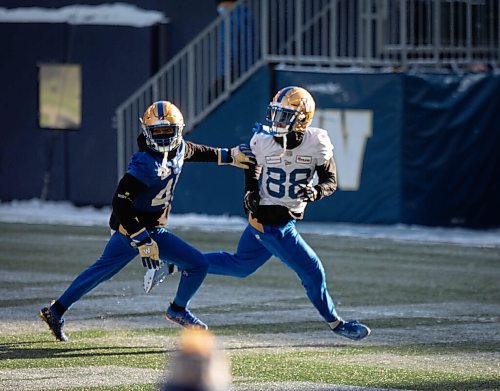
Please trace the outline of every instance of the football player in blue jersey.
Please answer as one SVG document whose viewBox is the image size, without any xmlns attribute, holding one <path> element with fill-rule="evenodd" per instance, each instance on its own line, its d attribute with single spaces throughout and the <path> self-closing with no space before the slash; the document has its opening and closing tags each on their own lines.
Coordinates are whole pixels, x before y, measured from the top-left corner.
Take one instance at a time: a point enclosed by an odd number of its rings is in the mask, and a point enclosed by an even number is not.
<svg viewBox="0 0 500 391">
<path fill-rule="evenodd" d="M 310 300 L 334 333 L 355 340 L 362 339 L 370 334 L 370 328 L 356 320 L 345 321 L 337 314 L 334 303 L 327 288 L 324 268 L 318 256 L 296 230 L 296 221 L 302 219 L 308 203 L 317 201 L 333 194 L 337 189 L 336 167 L 333 155 L 333 146 L 326 130 L 310 126 L 315 112 L 315 102 L 307 90 L 296 86 L 290 86 L 279 90 L 269 105 L 265 123 L 258 126 L 250 144 L 257 161 L 249 170 L 245 170 L 245 190 L 244 205 L 248 215 L 249 223 L 239 241 L 236 253 L 214 252 L 206 254 L 209 265 L 208 273 L 245 278 L 253 273 L 274 255 L 295 271 L 302 283 Z M 145 291 L 149 290 L 169 272 L 160 270 L 156 273 L 148 273 L 151 278 L 145 278 Z M 312 184 L 315 173 L 318 178 L 318 184 Z"/>
<path fill-rule="evenodd" d="M 113 198 L 110 226 L 114 232 L 106 245 L 100 258 L 76 277 L 63 294 L 49 306 L 41 309 L 39 315 L 48 325 L 56 340 L 68 341 L 63 329 L 64 323 L 63 314 L 84 295 L 106 280 L 110 279 L 139 254 L 145 267 L 153 269 L 159 266 L 161 258 L 168 258 L 169 262 L 176 265 L 182 272 L 176 295 L 166 312 L 167 319 L 182 326 L 205 329 L 208 327 L 187 309 L 188 303 L 202 283 L 207 273 L 208 262 L 202 253 L 165 228 L 166 222 L 173 198 L 174 190 L 185 161 L 206 162 L 216 162 L 220 165 L 227 164 L 242 168 L 248 168 L 249 163 L 255 162 L 248 146 L 242 145 L 229 149 L 215 148 L 185 141 L 182 133 L 184 126 L 183 116 L 177 107 L 169 101 L 157 101 L 147 108 L 141 121 L 143 131 L 138 138 L 139 151 L 132 156 L 126 173 L 119 182 Z"/>
</svg>

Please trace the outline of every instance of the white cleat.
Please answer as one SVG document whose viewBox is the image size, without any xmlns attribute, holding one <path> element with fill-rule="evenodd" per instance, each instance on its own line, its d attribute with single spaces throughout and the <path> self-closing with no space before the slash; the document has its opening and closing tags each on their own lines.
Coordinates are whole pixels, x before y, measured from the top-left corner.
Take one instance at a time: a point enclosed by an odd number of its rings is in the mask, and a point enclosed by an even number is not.
<svg viewBox="0 0 500 391">
<path fill-rule="evenodd" d="M 165 280 L 166 277 L 173 274 L 178 270 L 176 265 L 166 262 L 160 261 L 160 267 L 157 269 L 149 269 L 145 272 L 143 286 L 146 293 L 149 293 L 154 287 L 158 285 Z"/>
</svg>

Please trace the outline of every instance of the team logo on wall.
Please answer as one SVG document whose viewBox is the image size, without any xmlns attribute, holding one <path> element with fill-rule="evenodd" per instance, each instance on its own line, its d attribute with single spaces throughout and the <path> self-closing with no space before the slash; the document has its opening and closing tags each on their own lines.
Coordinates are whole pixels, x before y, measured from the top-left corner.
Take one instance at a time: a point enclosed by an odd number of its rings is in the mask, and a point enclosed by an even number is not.
<svg viewBox="0 0 500 391">
<path fill-rule="evenodd" d="M 373 111 L 369 110 L 357 110 L 317 109 L 311 126 L 316 126 L 327 130 L 330 137 L 334 145 L 334 154 L 339 173 L 338 178 L 338 185 L 339 189 L 349 191 L 355 191 L 359 189 L 367 140 L 373 133 Z"/>
</svg>

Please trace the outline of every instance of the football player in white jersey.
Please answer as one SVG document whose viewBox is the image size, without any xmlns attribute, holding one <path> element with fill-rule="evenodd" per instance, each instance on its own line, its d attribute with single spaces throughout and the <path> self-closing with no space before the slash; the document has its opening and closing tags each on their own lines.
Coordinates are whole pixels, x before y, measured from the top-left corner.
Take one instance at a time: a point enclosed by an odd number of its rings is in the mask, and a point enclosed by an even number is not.
<svg viewBox="0 0 500 391">
<path fill-rule="evenodd" d="M 251 140 L 250 145 L 258 165 L 245 171 L 245 191 L 244 206 L 248 213 L 249 223 L 239 241 L 236 253 L 214 252 L 205 254 L 209 265 L 208 273 L 238 277 L 248 277 L 274 255 L 296 272 L 302 283 L 310 300 L 333 332 L 354 340 L 360 340 L 370 334 L 370 328 L 357 321 L 345 321 L 337 314 L 334 303 L 327 289 L 324 268 L 318 256 L 296 230 L 296 221 L 302 219 L 307 204 L 329 196 L 337 189 L 336 167 L 333 155 L 333 146 L 326 130 L 310 127 L 315 111 L 315 102 L 307 90 L 296 86 L 290 86 L 280 90 L 269 104 L 265 123 L 260 125 Z M 156 281 L 150 277 L 148 290 Z M 317 184 L 312 184 L 315 173 L 318 178 Z"/>
</svg>

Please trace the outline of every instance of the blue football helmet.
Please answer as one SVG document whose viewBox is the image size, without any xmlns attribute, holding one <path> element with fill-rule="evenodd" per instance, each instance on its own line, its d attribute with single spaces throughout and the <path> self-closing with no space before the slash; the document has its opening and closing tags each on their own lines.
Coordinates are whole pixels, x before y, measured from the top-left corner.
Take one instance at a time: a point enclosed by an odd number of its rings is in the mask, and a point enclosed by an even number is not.
<svg viewBox="0 0 500 391">
<path fill-rule="evenodd" d="M 140 120 L 147 146 L 154 151 L 163 153 L 171 151 L 175 149 L 181 144 L 182 138 L 182 132 L 185 125 L 182 113 L 175 105 L 168 101 L 157 101 L 147 108 L 143 116 Z"/>
<path fill-rule="evenodd" d="M 293 131 L 298 132 L 302 132 L 311 124 L 315 111 L 315 102 L 309 92 L 303 88 L 295 86 L 290 86 L 284 88 L 277 92 L 273 99 L 269 104 L 265 122 L 261 129 L 265 132 L 277 136 L 283 136 Z"/>
</svg>

